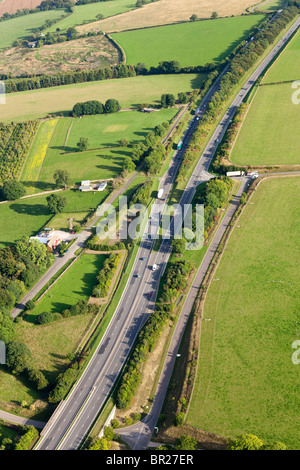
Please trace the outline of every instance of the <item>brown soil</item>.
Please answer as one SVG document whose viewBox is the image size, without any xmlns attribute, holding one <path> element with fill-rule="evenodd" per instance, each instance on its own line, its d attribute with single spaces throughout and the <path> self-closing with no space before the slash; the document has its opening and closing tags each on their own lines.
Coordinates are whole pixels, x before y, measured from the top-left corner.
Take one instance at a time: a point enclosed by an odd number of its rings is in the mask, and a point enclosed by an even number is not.
<svg viewBox="0 0 300 470">
<path fill-rule="evenodd" d="M 84 38 L 63 43 L 43 46 L 37 49 L 32 49 L 25 47 L 16 47 L 8 49 L 0 54 L 0 68 L 3 73 L 18 76 L 26 74 L 30 71 L 30 74 L 53 74 L 59 72 L 65 72 L 73 70 L 82 70 L 115 65 L 119 63 L 119 53 L 112 43 L 104 36 L 95 36 L 97 37 Z"/>
</svg>

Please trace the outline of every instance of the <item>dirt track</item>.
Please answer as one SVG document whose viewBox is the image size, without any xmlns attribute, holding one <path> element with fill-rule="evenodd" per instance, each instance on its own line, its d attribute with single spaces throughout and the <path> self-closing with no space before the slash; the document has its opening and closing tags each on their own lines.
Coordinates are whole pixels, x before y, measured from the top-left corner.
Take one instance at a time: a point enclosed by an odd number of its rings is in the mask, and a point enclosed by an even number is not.
<svg viewBox="0 0 300 470">
<path fill-rule="evenodd" d="M 21 9 L 27 8 L 31 9 L 34 8 L 40 4 L 42 0 L 3 0 L 0 4 L 0 17 L 6 12 L 12 14 L 10 13 L 15 13 L 18 9 L 23 10 Z"/>
</svg>

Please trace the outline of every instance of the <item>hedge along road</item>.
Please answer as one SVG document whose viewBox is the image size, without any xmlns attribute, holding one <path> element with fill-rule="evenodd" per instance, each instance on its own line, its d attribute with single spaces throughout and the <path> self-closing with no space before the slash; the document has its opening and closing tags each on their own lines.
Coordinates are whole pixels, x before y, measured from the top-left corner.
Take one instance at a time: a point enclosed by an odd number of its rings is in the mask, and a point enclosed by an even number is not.
<svg viewBox="0 0 300 470">
<path fill-rule="evenodd" d="M 153 302 L 147 301 L 144 294 L 149 290 L 149 286 L 156 291 L 159 283 L 159 279 L 165 269 L 171 250 L 169 241 L 162 243 L 159 252 L 152 252 L 153 242 L 143 238 L 132 271 L 140 276 L 139 278 L 130 277 L 117 308 L 102 340 L 98 346 L 84 373 L 74 386 L 66 401 L 62 402 L 58 412 L 54 414 L 41 434 L 42 439 L 35 448 L 39 450 L 77 450 L 103 406 L 127 358 L 139 330 L 149 315 L 149 311 L 153 306 Z M 181 199 L 180 204 L 188 203 L 192 200 L 196 187 L 203 182 L 207 181 L 207 172 L 216 150 L 216 139 L 222 138 L 236 110 L 252 87 L 257 78 L 273 59 L 288 38 L 300 24 L 300 17 L 258 67 L 233 102 L 216 130 L 197 165 Z M 164 187 L 167 196 L 175 176 L 170 173 L 180 162 L 175 151 L 170 169 L 162 179 L 160 187 Z M 148 432 L 142 429 L 142 433 L 147 435 L 146 439 L 150 440 L 154 424 L 152 420 Z M 159 269 L 153 272 L 146 267 L 151 266 L 155 263 L 159 265 Z M 202 113 L 207 102 L 205 97 L 201 105 Z M 190 130 L 194 130 L 198 123 L 194 120 Z M 139 260 L 140 256 L 147 258 L 142 264 Z M 159 202 L 161 210 L 164 204 Z M 140 447 L 144 448 L 145 442 Z"/>
</svg>

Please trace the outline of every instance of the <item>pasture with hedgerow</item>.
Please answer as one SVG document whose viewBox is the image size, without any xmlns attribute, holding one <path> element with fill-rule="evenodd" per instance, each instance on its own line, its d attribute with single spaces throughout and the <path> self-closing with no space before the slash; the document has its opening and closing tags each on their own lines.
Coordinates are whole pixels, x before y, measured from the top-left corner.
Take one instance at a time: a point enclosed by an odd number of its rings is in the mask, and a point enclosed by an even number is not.
<svg viewBox="0 0 300 470">
<path fill-rule="evenodd" d="M 0 450 L 113 450 L 118 457 L 125 448 L 129 454 L 155 446 L 157 450 L 187 451 L 202 450 L 299 450 L 297 422 L 299 375 L 299 265 L 297 196 L 299 191 L 299 42 L 300 0 L 227 0 L 9 0 L 0 0 Z M 171 216 L 191 200 L 190 228 L 175 234 L 176 223 L 163 227 L 164 210 Z M 150 432 L 145 433 L 144 418 L 148 420 Z M 136 429 L 132 440 L 131 425 Z"/>
</svg>

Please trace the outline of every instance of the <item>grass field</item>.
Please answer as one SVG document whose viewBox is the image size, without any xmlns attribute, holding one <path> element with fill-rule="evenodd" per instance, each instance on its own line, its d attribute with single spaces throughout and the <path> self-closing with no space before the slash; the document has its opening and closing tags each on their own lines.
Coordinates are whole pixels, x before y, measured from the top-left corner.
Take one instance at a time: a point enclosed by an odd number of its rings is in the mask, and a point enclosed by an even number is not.
<svg viewBox="0 0 300 470">
<path fill-rule="evenodd" d="M 3 49 L 11 46 L 14 41 L 23 39 L 31 35 L 34 29 L 40 27 L 44 24 L 46 20 L 57 20 L 67 13 L 65 10 L 49 10 L 28 15 L 22 16 L 1 22 L 0 49 Z"/>
<path fill-rule="evenodd" d="M 74 13 L 70 16 L 64 20 L 59 23 L 59 27 L 62 31 L 66 31 L 70 27 L 72 27 L 84 24 L 84 23 L 97 20 L 97 15 L 102 14 L 104 18 L 106 18 L 122 13 L 126 12 L 135 8 L 135 1 L 131 0 L 115 0 L 111 1 L 97 3 L 93 3 L 85 5 L 78 5 L 73 7 Z M 47 31 L 55 32 L 57 25 L 50 27 Z"/>
<path fill-rule="evenodd" d="M 285 2 L 285 0 L 269 0 L 257 5 L 256 9 L 260 11 L 270 11 L 277 10 L 282 7 L 282 6 Z"/>
<path fill-rule="evenodd" d="M 54 189 L 53 173 L 58 169 L 67 170 L 73 184 L 86 180 L 109 179 L 114 178 L 121 173 L 124 158 L 131 155 L 131 149 L 119 147 L 120 138 L 126 137 L 133 143 L 143 140 L 147 133 L 157 125 L 165 121 L 170 121 L 178 111 L 177 107 L 170 109 L 165 109 L 149 114 L 133 111 L 127 111 L 109 115 L 87 116 L 80 119 L 65 118 L 57 120 L 56 126 L 52 135 L 47 134 L 48 142 L 46 150 L 44 141 L 38 133 L 21 178 L 28 188 L 28 193 L 32 193 L 47 190 Z M 79 137 L 88 137 L 90 150 L 83 152 L 77 152 L 76 147 Z M 38 171 L 30 174 L 27 168 L 31 169 L 38 160 L 42 162 Z M 51 121 L 44 121 L 50 125 Z M 40 128 L 41 133 L 44 130 Z M 115 148 L 106 148 L 111 146 Z"/>
<path fill-rule="evenodd" d="M 110 18 L 79 27 L 78 29 L 81 33 L 85 31 L 97 30 L 101 30 L 106 32 L 121 31 L 151 26 L 168 24 L 176 22 L 189 21 L 191 15 L 195 13 L 200 18 L 210 18 L 212 13 L 216 11 L 220 17 L 224 16 L 239 15 L 245 12 L 246 8 L 254 4 L 254 0 L 207 0 L 204 2 L 199 2 L 199 0 L 191 0 L 187 1 L 177 0 L 158 0 L 160 1 L 145 5 L 141 8 Z"/>
<path fill-rule="evenodd" d="M 142 103 L 158 103 L 163 93 L 172 93 L 176 95 L 180 92 L 187 92 L 200 87 L 205 79 L 205 74 L 179 74 L 175 75 L 140 76 L 128 78 L 116 79 L 72 85 L 8 94 L 6 98 L 6 105 L 1 108 L 1 121 L 5 122 L 13 120 L 18 121 L 35 118 L 44 117 L 51 113 L 64 113 L 68 114 L 76 103 L 94 99 L 104 102 L 109 98 L 113 97 L 119 100 L 122 108 L 127 108 L 136 106 Z"/>
<path fill-rule="evenodd" d="M 265 15 L 258 15 L 256 16 L 241 16 L 239 17 L 186 23 L 119 33 L 112 36 L 122 47 L 125 51 L 126 55 L 126 62 L 129 64 L 145 63 L 148 67 L 158 65 L 160 61 L 169 60 L 177 60 L 182 66 L 197 65 L 204 65 L 211 62 L 219 63 L 240 43 L 242 39 L 248 36 L 255 26 L 258 26 L 263 19 Z"/>
<path fill-rule="evenodd" d="M 74 118 L 68 139 L 66 143 L 66 148 L 74 151 L 80 135 L 87 137 L 89 141 L 90 148 L 97 148 L 114 146 L 119 145 L 120 139 L 127 137 L 131 144 L 143 140 L 148 132 L 152 130 L 158 125 L 165 121 L 170 121 L 178 112 L 178 108 L 170 108 L 151 113 L 143 113 L 136 111 L 120 112 L 116 114 L 91 116 L 85 116 L 82 118 Z"/>
<path fill-rule="evenodd" d="M 86 300 L 90 297 L 94 286 L 96 282 L 96 278 L 103 265 L 106 255 L 90 254 L 84 254 L 74 263 L 40 300 L 34 310 L 24 317 L 28 321 L 33 321 L 37 315 L 45 311 L 56 313 L 60 313 L 74 305 L 81 299 Z"/>
<path fill-rule="evenodd" d="M 263 78 L 262 83 L 276 83 L 284 81 L 292 81 L 300 79 L 300 32 L 298 31 L 292 40 L 287 46 Z"/>
<path fill-rule="evenodd" d="M 50 220 L 52 216 L 48 210 L 45 196 L 35 196 L 17 201 L 0 204 L 0 248 L 8 244 L 10 244 L 21 238 L 25 235 L 30 236 L 36 235 Z M 67 200 L 66 205 L 64 209 L 66 213 L 73 212 L 76 207 L 76 211 L 87 212 L 101 204 L 107 196 L 109 192 L 105 191 L 97 193 L 84 193 L 74 190 L 68 190 L 61 193 Z"/>
<path fill-rule="evenodd" d="M 292 344 L 296 337 L 296 325 L 299 315 L 300 282 L 299 259 L 299 206 L 298 202 L 299 186 L 299 176 L 267 180 L 261 183 L 239 220 L 233 232 L 214 277 L 219 282 L 211 282 L 205 303 L 203 318 L 209 320 L 202 322 L 200 350 L 200 360 L 194 393 L 187 419 L 187 424 L 227 437 L 232 437 L 242 433 L 253 433 L 266 440 L 280 440 L 293 449 L 299 448 L 298 418 L 299 400 L 298 386 L 299 382 L 299 366 L 292 364 Z"/>
<path fill-rule="evenodd" d="M 242 165 L 289 165 L 300 164 L 299 148 L 300 142 L 299 125 L 299 106 L 292 103 L 292 95 L 293 91 L 290 83 L 282 84 L 259 87 L 249 109 L 229 159 L 233 162 Z"/>
</svg>

